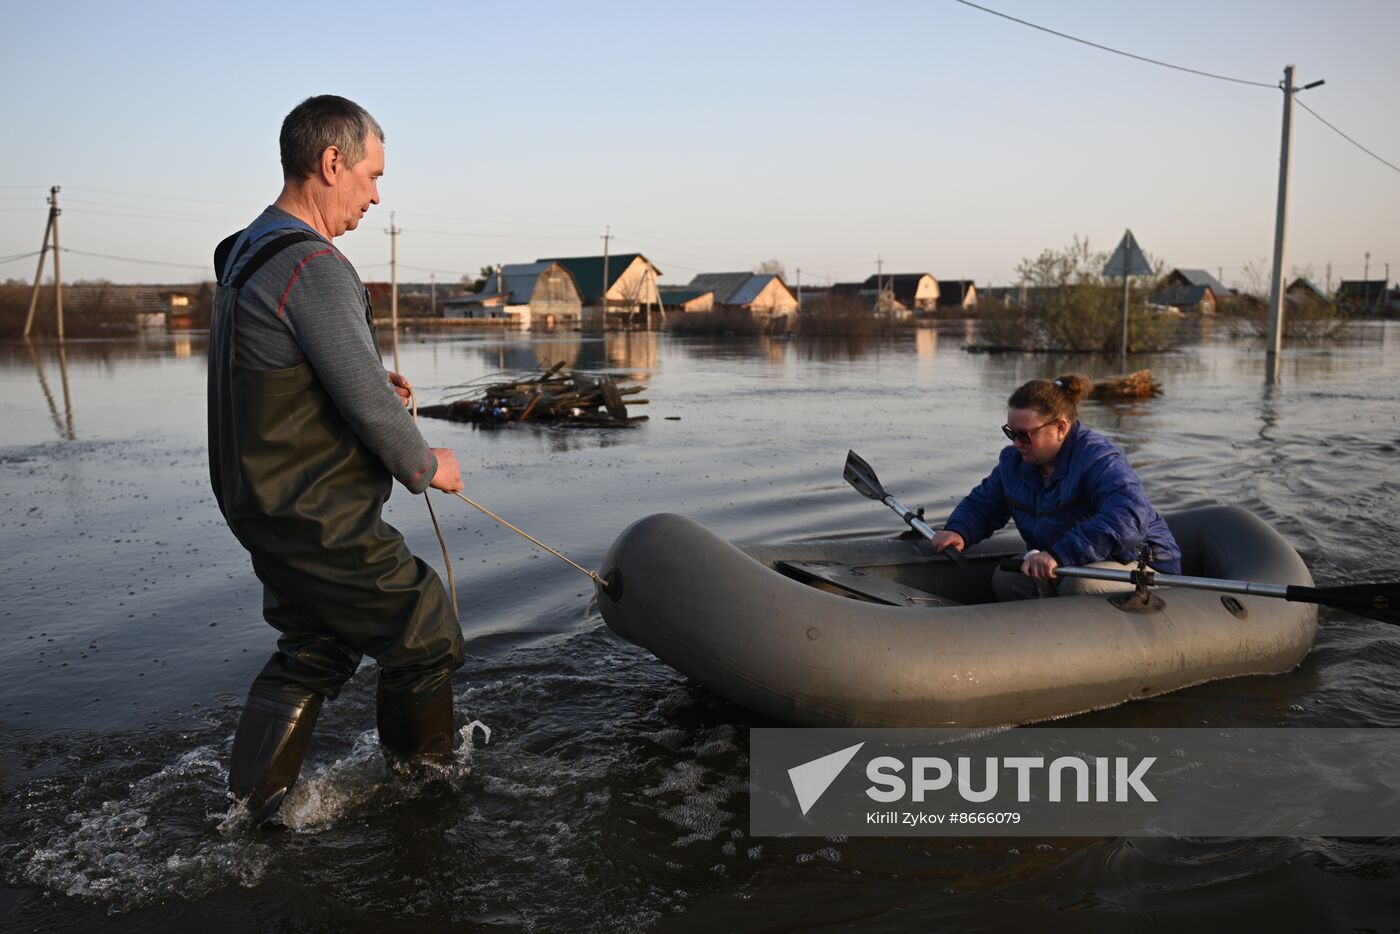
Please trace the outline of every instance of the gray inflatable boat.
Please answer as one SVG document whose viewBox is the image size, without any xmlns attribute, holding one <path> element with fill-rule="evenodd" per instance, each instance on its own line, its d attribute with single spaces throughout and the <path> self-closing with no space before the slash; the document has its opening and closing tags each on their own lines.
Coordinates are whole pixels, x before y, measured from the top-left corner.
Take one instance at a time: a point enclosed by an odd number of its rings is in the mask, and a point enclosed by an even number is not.
<svg viewBox="0 0 1400 934">
<path fill-rule="evenodd" d="M 1287 671 L 1298 664 L 1311 648 L 1318 618 L 1315 605 L 1254 596 L 1159 587 L 1150 606 L 1114 594 L 994 603 L 990 576 L 1001 559 L 1025 550 L 1012 530 L 969 549 L 963 570 L 917 538 L 812 541 L 738 548 L 686 517 L 660 513 L 634 522 L 613 544 L 601 568 L 614 584 L 598 600 L 607 625 L 624 638 L 651 651 L 663 662 L 736 703 L 783 722 L 812 726 L 1006 726 L 1063 717 L 1222 678 Z M 1311 586 L 1312 576 L 1292 546 L 1264 521 L 1237 507 L 1207 507 L 1166 517 L 1182 549 L 1185 575 Z"/>
</svg>

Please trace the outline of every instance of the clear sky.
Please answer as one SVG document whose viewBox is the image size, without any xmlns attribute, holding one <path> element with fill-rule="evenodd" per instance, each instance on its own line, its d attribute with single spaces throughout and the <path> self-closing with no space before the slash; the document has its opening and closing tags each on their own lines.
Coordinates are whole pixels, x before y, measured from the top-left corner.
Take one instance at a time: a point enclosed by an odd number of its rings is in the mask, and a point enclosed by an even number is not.
<svg viewBox="0 0 1400 934">
<path fill-rule="evenodd" d="M 4 2 L 3 9 L 4 177 L 0 190 L 0 258 L 39 248 L 48 185 L 61 185 L 63 247 L 178 265 L 158 266 L 65 253 L 64 279 L 193 282 L 221 237 L 244 226 L 280 189 L 276 135 L 285 112 L 309 94 L 336 92 L 366 105 L 387 130 L 387 169 L 380 206 L 339 244 L 367 280 L 387 278 L 389 211 L 397 211 L 402 280 L 453 279 L 484 264 L 601 252 L 603 226 L 612 225 L 614 252 L 642 251 L 663 270 L 663 284 L 684 284 L 697 271 L 737 271 L 774 257 L 807 283 L 864 278 L 882 255 L 885 269 L 1008 285 L 1019 260 L 1082 235 L 1106 250 L 1131 226 L 1143 248 L 1169 265 L 1223 270 L 1227 283 L 1242 282 L 1246 262 L 1266 263 L 1272 249 L 1282 98 L 1280 92 L 1183 74 L 1093 50 L 945 0 L 914 2 L 500 3 Z M 1327 79 L 1300 99 L 1367 147 L 1400 166 L 1400 3 L 1393 0 L 1173 0 L 986 0 L 985 5 L 1089 40 L 1195 68 L 1273 85 L 1291 62 L 1301 83 Z M 1295 111 L 1289 265 L 1359 279 L 1368 249 L 1372 277 L 1400 278 L 1400 177 L 1303 112 Z M 0 277 L 32 277 L 31 259 L 0 265 Z"/>
</svg>

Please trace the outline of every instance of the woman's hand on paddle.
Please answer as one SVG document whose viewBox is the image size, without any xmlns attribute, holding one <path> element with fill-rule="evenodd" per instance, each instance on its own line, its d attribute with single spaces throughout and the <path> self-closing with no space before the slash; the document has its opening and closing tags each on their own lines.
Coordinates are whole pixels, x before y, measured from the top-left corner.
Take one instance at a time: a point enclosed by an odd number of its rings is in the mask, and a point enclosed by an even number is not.
<svg viewBox="0 0 1400 934">
<path fill-rule="evenodd" d="M 940 553 L 950 546 L 962 551 L 967 550 L 964 538 L 958 533 L 947 530 L 942 530 L 937 532 L 931 540 L 931 545 L 934 551 Z"/>
<path fill-rule="evenodd" d="M 1036 550 L 1028 553 L 1022 563 L 1021 572 L 1027 576 L 1035 579 L 1048 580 L 1055 578 L 1055 568 L 1058 567 L 1058 562 L 1050 552 Z"/>
<path fill-rule="evenodd" d="M 388 379 L 395 392 L 401 397 L 402 404 L 407 407 L 411 404 L 412 396 L 412 385 L 407 378 L 396 372 L 387 372 Z"/>
<path fill-rule="evenodd" d="M 453 451 L 448 448 L 429 448 L 437 461 L 437 470 L 429 486 L 450 493 L 459 492 L 464 488 L 460 475 L 460 465 Z"/>
</svg>

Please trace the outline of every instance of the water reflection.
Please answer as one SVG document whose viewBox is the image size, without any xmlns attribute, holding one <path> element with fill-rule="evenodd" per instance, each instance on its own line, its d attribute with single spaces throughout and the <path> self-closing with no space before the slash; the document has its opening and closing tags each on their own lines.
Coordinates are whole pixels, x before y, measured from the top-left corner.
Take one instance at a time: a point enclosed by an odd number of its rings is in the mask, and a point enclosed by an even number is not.
<svg viewBox="0 0 1400 934">
<path fill-rule="evenodd" d="M 484 341 L 475 346 L 475 351 L 484 362 L 496 372 L 513 373 L 544 369 L 562 362 L 565 369 L 624 371 L 642 374 L 659 369 L 661 333 L 657 332 L 628 331 L 589 336 L 580 332 L 536 337 L 522 336 Z"/>
<path fill-rule="evenodd" d="M 40 354 L 31 340 L 25 339 L 23 343 L 34 365 L 42 393 L 46 401 L 54 426 L 60 437 L 65 440 L 75 440 L 74 414 L 68 372 L 66 342 L 60 339 L 57 344 L 57 350 L 64 407 L 64 416 L 60 417 L 54 396 L 48 384 Z"/>
</svg>

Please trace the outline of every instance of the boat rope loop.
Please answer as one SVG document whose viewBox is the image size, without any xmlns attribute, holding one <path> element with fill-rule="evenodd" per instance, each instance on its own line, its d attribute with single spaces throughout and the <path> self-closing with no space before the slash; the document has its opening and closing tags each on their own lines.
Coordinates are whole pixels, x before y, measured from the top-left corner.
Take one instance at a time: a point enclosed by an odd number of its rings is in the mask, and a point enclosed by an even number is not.
<svg viewBox="0 0 1400 934">
<path fill-rule="evenodd" d="M 458 490 L 452 494 L 497 522 L 515 532 L 550 554 L 560 559 L 587 576 L 600 588 L 607 592 L 611 592 L 609 582 L 594 571 L 587 569 L 463 494 Z M 457 597 L 452 568 L 447 546 L 429 496 L 425 495 L 425 500 L 443 555 L 454 614 L 459 616 Z M 418 421 L 418 403 L 416 393 L 410 387 L 409 391 L 412 404 L 412 412 L 415 425 Z"/>
<path fill-rule="evenodd" d="M 449 590 L 454 616 L 460 619 L 460 614 L 454 577 L 448 549 L 430 498 L 426 490 L 424 498 L 441 550 L 444 561 Z M 412 404 L 412 415 L 416 427 L 418 421 L 418 404 L 416 392 L 409 388 L 410 397 Z"/>
</svg>

